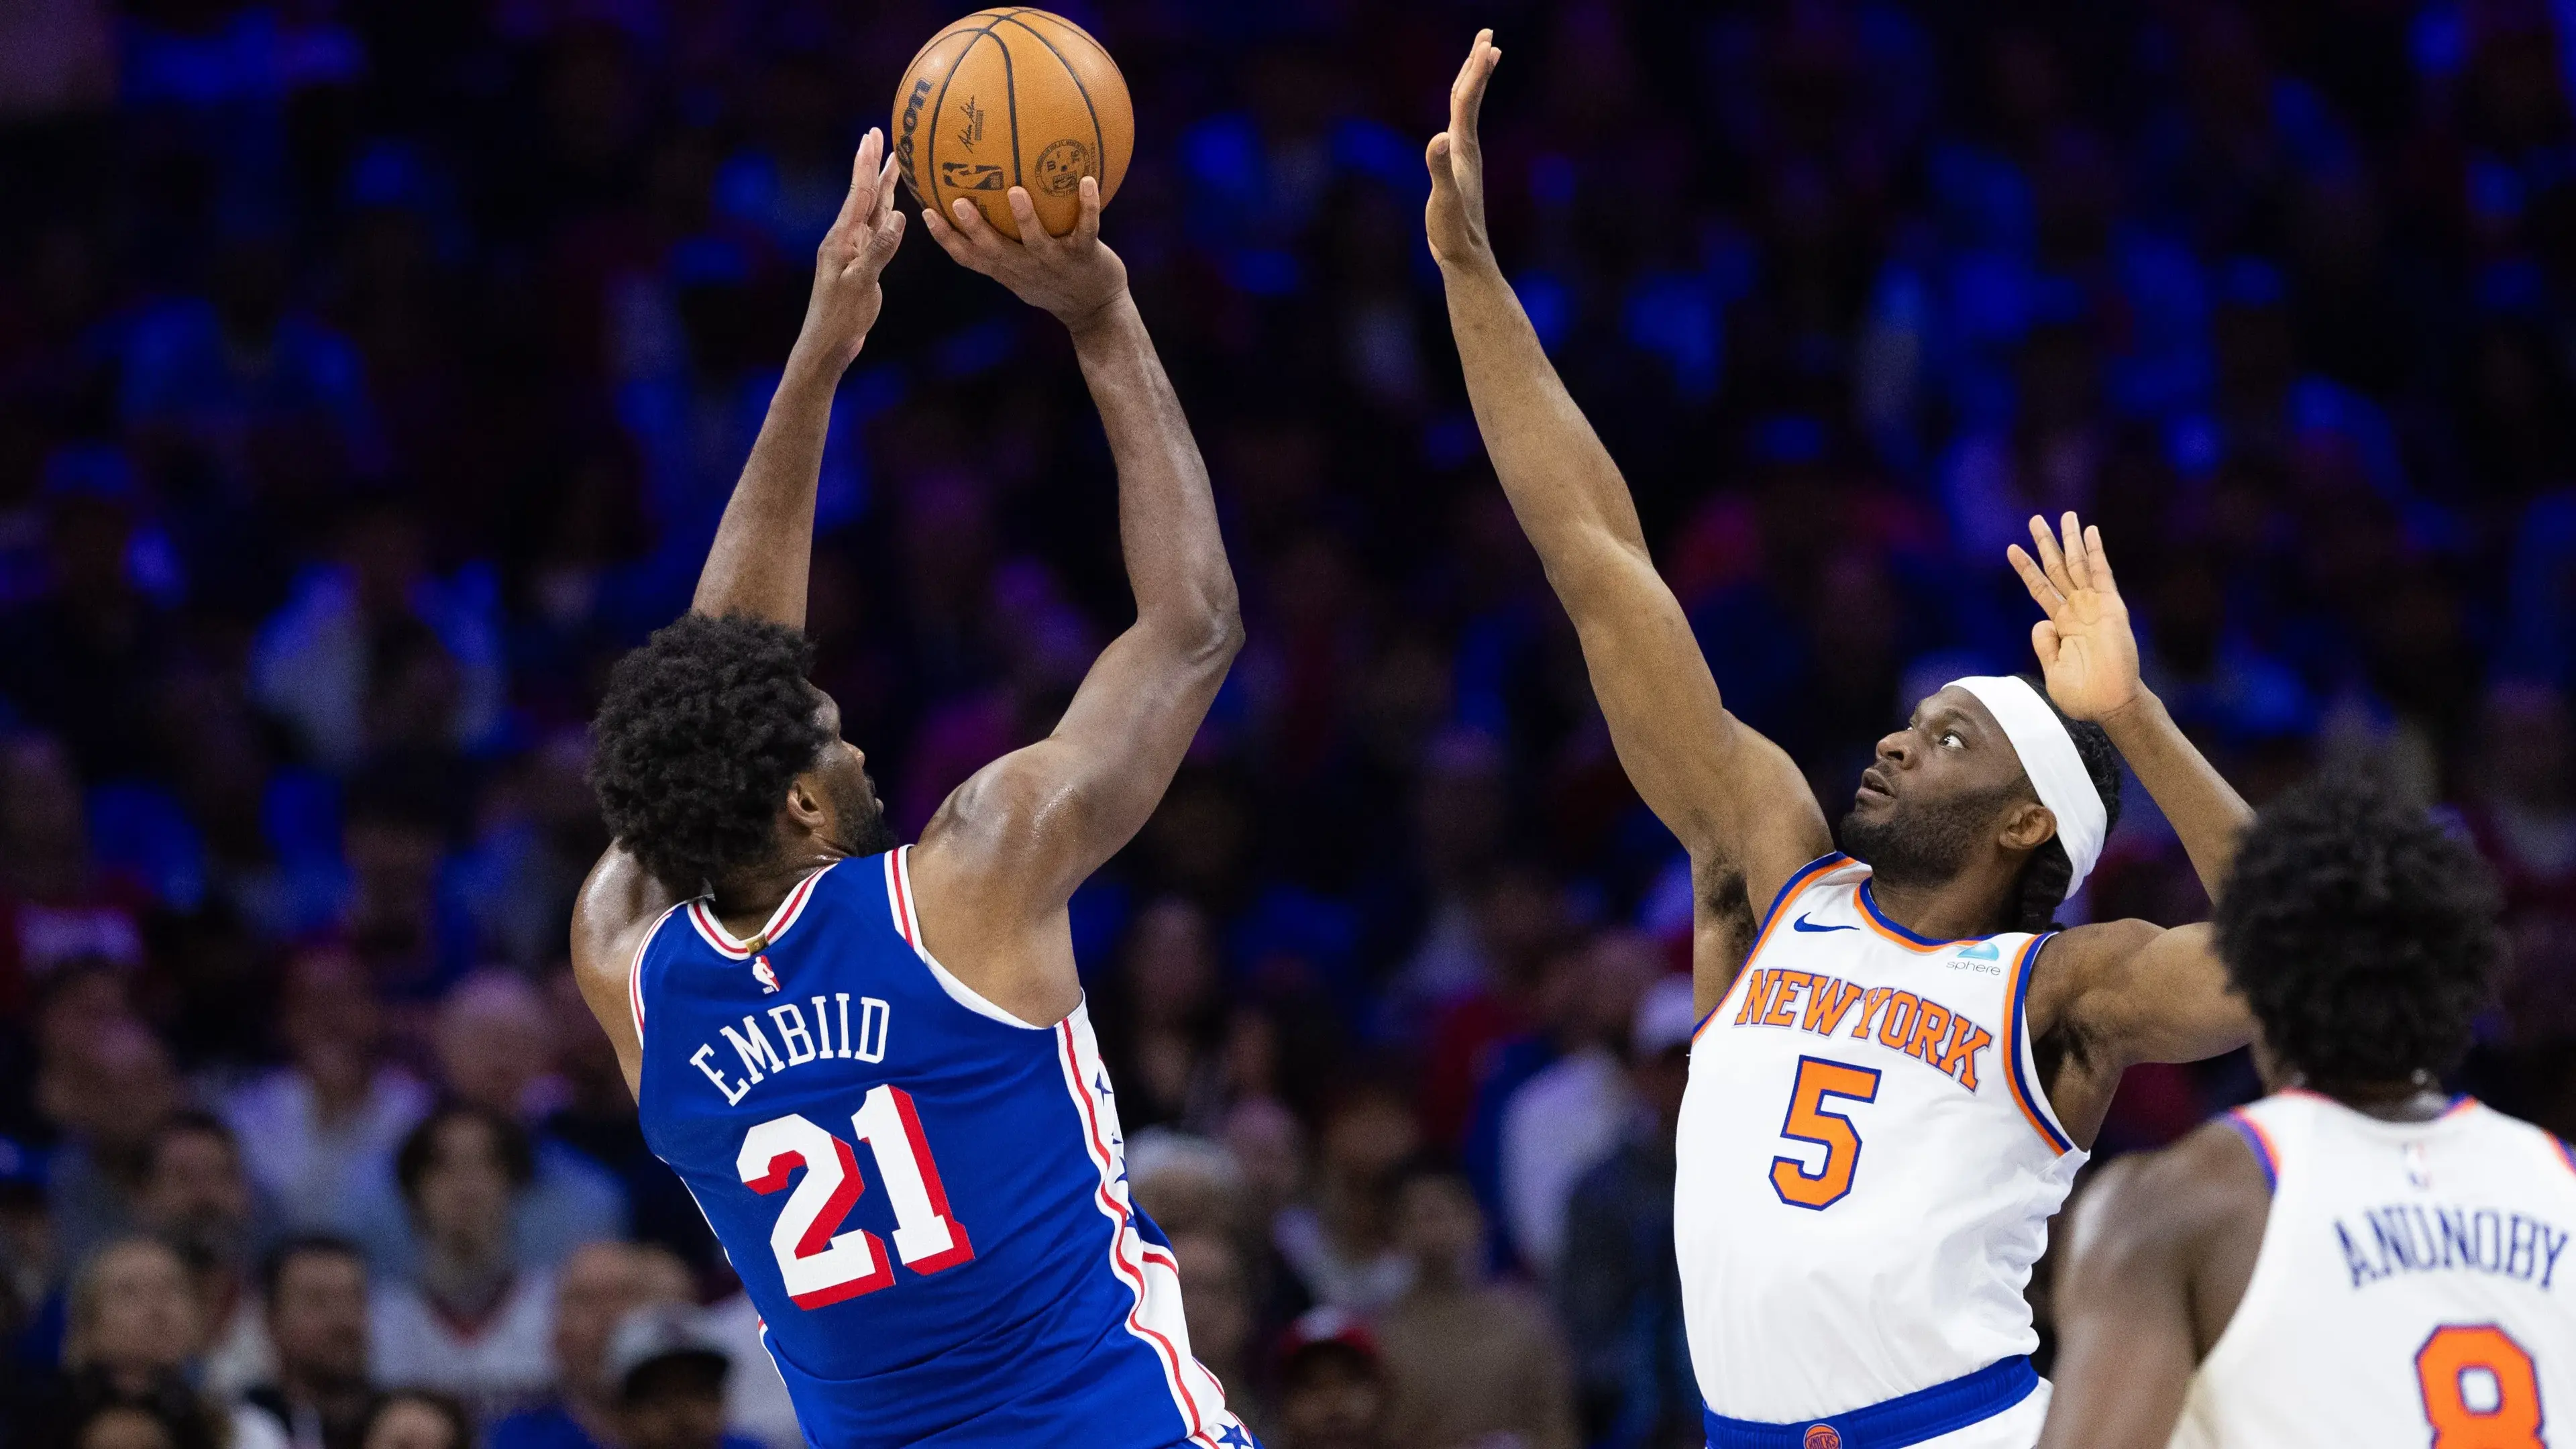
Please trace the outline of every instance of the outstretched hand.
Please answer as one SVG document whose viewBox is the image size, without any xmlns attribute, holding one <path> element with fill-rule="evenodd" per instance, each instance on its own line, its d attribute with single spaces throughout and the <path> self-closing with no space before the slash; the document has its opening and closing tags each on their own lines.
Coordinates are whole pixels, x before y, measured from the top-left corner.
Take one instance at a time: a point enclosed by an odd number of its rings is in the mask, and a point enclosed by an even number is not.
<svg viewBox="0 0 2576 1449">
<path fill-rule="evenodd" d="M 1452 84 L 1448 128 L 1431 138 L 1425 156 L 1433 187 L 1426 208 L 1426 233 L 1436 261 L 1448 266 L 1490 257 L 1486 227 L 1484 177 L 1479 127 L 1481 104 L 1500 55 L 1489 30 L 1479 30 L 1470 53 Z"/>
<path fill-rule="evenodd" d="M 2032 640 L 2051 700 L 2069 717 L 2098 723 L 2126 707 L 2142 694 L 2138 649 L 2125 603 L 2119 594 L 2097 527 L 2080 527 L 2077 515 L 2069 510 L 2061 519 L 2062 541 L 2036 514 L 2028 521 L 2038 557 L 2013 544 L 2007 548 L 2008 559 L 2046 616 L 2032 627 Z"/>
<path fill-rule="evenodd" d="M 1063 237 L 1050 236 L 1038 219 L 1028 191 L 1016 185 L 1006 196 L 1021 239 L 1004 237 L 966 198 L 957 198 L 948 217 L 929 207 L 921 213 L 933 238 L 955 261 L 1002 283 L 1023 300 L 1048 311 L 1073 329 L 1105 314 L 1128 290 L 1123 261 L 1098 239 L 1102 201 L 1097 179 L 1086 175 L 1079 182 L 1079 211 L 1074 229 Z"/>
<path fill-rule="evenodd" d="M 885 155 L 884 133 L 871 127 L 854 158 L 852 183 L 840 212 L 818 249 L 815 277 L 797 348 L 813 353 L 836 369 L 846 367 L 857 355 L 882 308 L 881 273 L 898 249 L 906 219 L 893 208 L 897 168 Z"/>
</svg>

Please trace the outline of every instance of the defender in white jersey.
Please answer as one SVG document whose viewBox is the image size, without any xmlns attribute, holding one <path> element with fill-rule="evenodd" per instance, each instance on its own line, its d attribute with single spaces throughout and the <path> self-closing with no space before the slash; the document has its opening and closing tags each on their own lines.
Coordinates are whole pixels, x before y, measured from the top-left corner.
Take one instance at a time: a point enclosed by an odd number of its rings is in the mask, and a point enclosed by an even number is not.
<svg viewBox="0 0 2576 1449">
<path fill-rule="evenodd" d="M 2550 1133 L 2438 1088 L 2435 1074 L 2462 1054 L 2498 949 L 2495 894 L 2470 849 L 2366 783 L 2310 784 L 2269 807 L 2243 846 L 2218 921 L 2223 954 L 2262 1025 L 2256 1056 L 2274 1095 L 2225 1115 L 2169 1150 L 2115 1163 L 2079 1210 L 2060 1296 L 2060 1389 L 2043 1442 L 2055 1449 L 2377 1449 L 2522 1449 L 2576 1441 L 2576 1153 Z"/>
<path fill-rule="evenodd" d="M 1836 839 L 1796 762 L 1727 711 L 1682 607 L 1657 575 L 1625 482 L 1562 385 L 1502 272 L 1486 233 L 1477 113 L 1499 53 L 1482 33 L 1453 85 L 1449 128 L 1430 142 L 1427 222 L 1474 411 L 1500 482 L 1577 629 L 1614 746 L 1641 796 L 1691 853 L 1697 1000 L 1714 1017 L 1697 1039 L 1677 1147 L 1676 1237 L 1688 1333 L 1712 1445 L 1828 1449 L 1924 1444 L 2029 1449 L 2046 1401 L 2025 1354 L 2037 1341 L 2020 1294 L 2046 1225 L 2129 1063 L 2205 1058 L 2245 1043 L 2252 1020 L 2227 990 L 2205 925 L 2169 930 L 2137 920 L 2052 929 L 2053 915 L 2090 869 L 2113 822 L 2124 757 L 2215 891 L 2248 811 L 2139 682 L 2136 644 L 2097 531 L 2033 520 L 2033 549 L 2008 554 L 2044 615 L 2032 633 L 2047 692 L 2010 676 L 1963 680 L 1932 695 L 1883 741 Z"/>
</svg>

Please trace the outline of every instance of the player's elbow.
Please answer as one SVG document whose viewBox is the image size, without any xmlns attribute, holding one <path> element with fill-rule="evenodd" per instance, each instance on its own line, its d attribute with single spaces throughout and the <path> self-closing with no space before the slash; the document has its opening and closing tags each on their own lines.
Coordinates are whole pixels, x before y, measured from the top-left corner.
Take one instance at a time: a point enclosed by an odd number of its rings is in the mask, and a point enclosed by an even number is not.
<svg viewBox="0 0 2576 1449">
<path fill-rule="evenodd" d="M 1170 611 L 1153 625 L 1165 648 L 1182 664 L 1221 673 L 1229 667 L 1245 643 L 1245 633 L 1238 598 L 1230 577 L 1221 586 L 1201 591 L 1186 608 Z"/>
</svg>

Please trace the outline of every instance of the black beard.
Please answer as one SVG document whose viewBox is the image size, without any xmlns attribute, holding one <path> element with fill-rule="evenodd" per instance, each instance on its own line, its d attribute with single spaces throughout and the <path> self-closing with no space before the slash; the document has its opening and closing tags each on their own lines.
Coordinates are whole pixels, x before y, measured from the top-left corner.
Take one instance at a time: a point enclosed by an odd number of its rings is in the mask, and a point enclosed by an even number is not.
<svg viewBox="0 0 2576 1449">
<path fill-rule="evenodd" d="M 851 857 L 873 856 L 893 850 L 900 843 L 886 817 L 886 810 L 869 777 L 862 771 L 854 782 L 836 778 L 827 788 L 832 797 L 839 829 L 835 844 Z"/>
<path fill-rule="evenodd" d="M 1843 852 L 1871 866 L 1874 878 L 1883 883 L 1910 886 L 1941 886 L 1957 876 L 1965 867 L 1991 823 L 1995 808 L 2011 795 L 2009 790 L 1966 796 L 1940 805 L 1918 806 L 1899 801 L 1880 818 L 1867 818 L 1855 807 L 1842 820 L 1839 835 Z"/>
</svg>

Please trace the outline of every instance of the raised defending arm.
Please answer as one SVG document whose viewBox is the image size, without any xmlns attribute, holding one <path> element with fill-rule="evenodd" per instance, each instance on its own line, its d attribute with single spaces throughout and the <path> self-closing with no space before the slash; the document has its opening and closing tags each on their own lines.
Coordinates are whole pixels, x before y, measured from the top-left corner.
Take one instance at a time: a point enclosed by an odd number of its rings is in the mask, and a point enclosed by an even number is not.
<svg viewBox="0 0 2576 1449">
<path fill-rule="evenodd" d="M 1123 263 L 1097 239 L 1100 204 L 1095 182 L 1083 180 L 1078 227 L 1066 238 L 1047 237 L 1022 189 L 1009 194 L 1023 241 L 1005 239 L 962 200 L 953 220 L 924 212 L 931 234 L 958 261 L 994 277 L 1067 324 L 1118 470 L 1122 545 L 1138 619 L 1103 651 L 1050 737 L 992 763 L 952 794 L 926 830 L 913 862 L 925 940 L 946 966 L 994 1001 L 1031 1022 L 1053 1022 L 1079 1001 L 1064 906 L 1076 887 L 1140 830 L 1174 775 L 1242 641 L 1238 602 L 1203 462 L 1187 422 L 1127 288 Z"/>
<path fill-rule="evenodd" d="M 1655 570 L 1625 480 L 1561 382 L 1493 254 L 1486 232 L 1478 114 L 1500 52 L 1482 31 L 1452 87 L 1449 128 L 1432 139 L 1426 156 L 1433 186 L 1425 215 L 1474 412 L 1501 485 L 1580 636 L 1592 682 L 1622 763 L 1643 799 L 1692 854 L 1699 901 L 1698 983 L 1702 1009 L 1712 1005 L 1742 960 L 1750 911 L 1758 911 L 1798 867 L 1832 848 L 1826 823 L 1800 773 L 1784 752 L 1730 715 L 1677 599 Z"/>
<path fill-rule="evenodd" d="M 2071 511 L 2060 520 L 2061 538 L 2036 516 L 2030 523 L 2036 555 L 2014 545 L 2007 556 L 2046 616 L 2033 627 L 2033 642 L 2051 698 L 2069 717 L 2099 723 L 2176 830 L 2214 902 L 2252 810 L 2191 743 L 2140 678 L 2136 642 L 2098 528 L 2085 528 Z M 2230 988 L 2206 922 L 2172 929 L 2132 920 L 2076 927 L 2046 948 L 2030 995 L 2034 1030 L 2064 1048 L 2049 1087 L 2052 1103 L 2080 1141 L 2089 1141 L 2126 1066 L 2139 1061 L 2190 1061 L 2220 1054 L 2251 1041 L 2255 1023 Z"/>
</svg>

